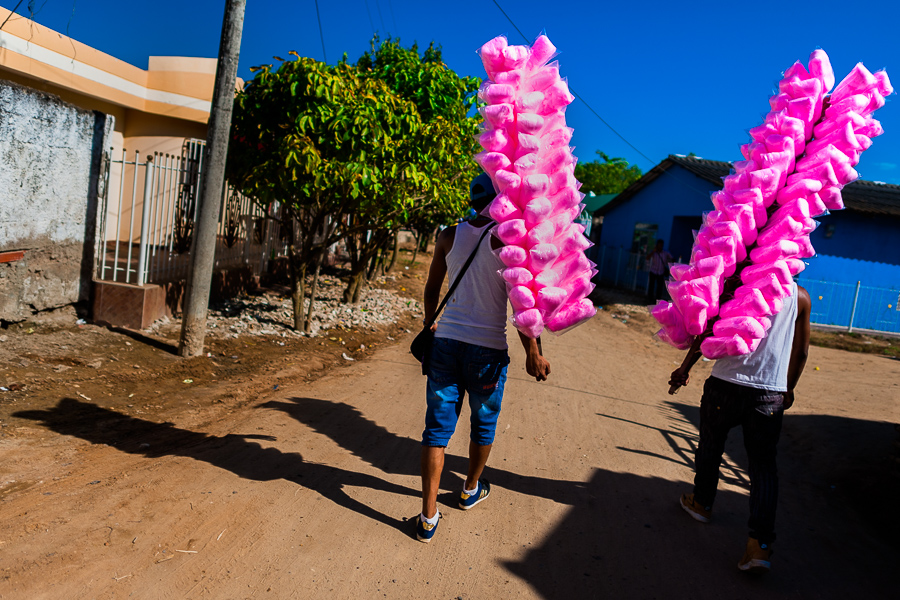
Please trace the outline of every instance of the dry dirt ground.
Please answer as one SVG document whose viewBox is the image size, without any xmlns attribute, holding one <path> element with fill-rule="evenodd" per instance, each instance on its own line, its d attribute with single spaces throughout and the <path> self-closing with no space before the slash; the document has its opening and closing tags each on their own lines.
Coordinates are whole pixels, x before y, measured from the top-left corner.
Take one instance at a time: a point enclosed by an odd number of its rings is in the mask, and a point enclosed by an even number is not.
<svg viewBox="0 0 900 600">
<path fill-rule="evenodd" d="M 554 371 L 548 383 L 527 379 L 518 342 L 511 337 L 512 362 L 495 447 L 485 475 L 495 484 L 490 498 L 471 512 L 459 511 L 455 502 L 466 466 L 466 418 L 448 449 L 440 501 L 443 518 L 432 544 L 417 543 L 410 519 L 420 510 L 418 466 L 425 380 L 406 349 L 417 318 L 410 312 L 397 324 L 372 330 L 336 329 L 316 339 L 257 335 L 210 340 L 210 357 L 182 360 L 171 355 L 171 338 L 97 328 L 30 326 L 3 331 L 0 407 L 0 599 L 77 598 L 574 598 L 895 598 L 900 585 L 898 423 L 900 361 L 890 357 L 814 347 L 793 408 L 786 416 L 780 449 L 781 494 L 774 571 L 764 578 L 749 578 L 736 570 L 746 537 L 747 474 L 739 430 L 728 443 L 713 523 L 702 526 L 680 511 L 676 499 L 690 487 L 701 384 L 712 363 L 699 363 L 690 386 L 670 397 L 665 382 L 682 355 L 657 341 L 647 312 L 603 298 L 604 308 L 591 322 L 543 344 Z M 419 298 L 424 264 L 385 286 Z"/>
</svg>

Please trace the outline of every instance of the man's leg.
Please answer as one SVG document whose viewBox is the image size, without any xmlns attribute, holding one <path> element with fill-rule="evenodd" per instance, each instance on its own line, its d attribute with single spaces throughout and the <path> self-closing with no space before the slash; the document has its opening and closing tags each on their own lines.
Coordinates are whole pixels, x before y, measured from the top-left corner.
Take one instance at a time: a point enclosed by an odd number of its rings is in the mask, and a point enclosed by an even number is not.
<svg viewBox="0 0 900 600">
<path fill-rule="evenodd" d="M 762 397 L 759 402 L 748 403 L 743 424 L 744 445 L 747 451 L 749 462 L 750 492 L 750 518 L 748 523 L 751 538 L 755 538 L 762 544 L 771 544 L 775 539 L 774 527 L 778 492 L 778 483 L 776 459 L 777 445 L 780 435 L 784 414 L 781 394 Z"/>
<path fill-rule="evenodd" d="M 444 461 L 445 451 L 445 447 L 433 446 L 423 446 L 422 450 L 421 459 L 422 488 L 423 492 L 422 514 L 429 518 L 433 518 L 437 513 L 437 498 Z"/>
<path fill-rule="evenodd" d="M 476 489 L 491 451 L 502 402 L 509 360 L 507 351 L 474 346 L 467 357 L 466 376 L 466 385 L 469 395 L 471 431 L 469 449 L 469 464 L 464 489 L 470 491 Z M 490 492 L 488 488 L 482 499 Z"/>
<path fill-rule="evenodd" d="M 740 422 L 739 400 L 729 397 L 728 389 L 729 384 L 711 376 L 705 383 L 700 409 L 699 441 L 695 456 L 694 500 L 702 507 L 711 507 L 715 499 L 719 477 L 719 469 L 724 451 L 724 446 L 730 429 Z"/>
<path fill-rule="evenodd" d="M 492 444 L 482 445 L 477 444 L 474 440 L 470 440 L 469 449 L 469 463 L 467 477 L 465 483 L 465 490 L 475 490 L 479 479 L 481 476 L 489 456 L 492 448 Z"/>
<path fill-rule="evenodd" d="M 657 289 L 658 285 L 658 276 L 651 272 L 647 275 L 649 276 L 648 297 L 648 301 L 652 303 L 656 302 L 658 295 Z"/>
<path fill-rule="evenodd" d="M 426 421 L 422 439 L 421 467 L 423 500 L 423 514 L 428 518 L 434 517 L 438 512 L 436 503 L 444 461 L 445 449 L 455 429 L 461 410 L 464 390 L 459 383 L 458 364 L 457 355 L 461 343 L 455 341 L 437 338 L 432 348 L 428 371 L 426 398 L 427 402 Z"/>
</svg>

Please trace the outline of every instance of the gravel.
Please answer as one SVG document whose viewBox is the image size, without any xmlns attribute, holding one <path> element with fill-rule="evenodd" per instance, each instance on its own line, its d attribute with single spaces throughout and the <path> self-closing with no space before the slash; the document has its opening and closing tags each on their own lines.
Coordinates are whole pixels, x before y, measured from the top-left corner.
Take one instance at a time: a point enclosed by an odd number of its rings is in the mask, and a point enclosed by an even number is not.
<svg viewBox="0 0 900 600">
<path fill-rule="evenodd" d="M 405 311 L 418 315 L 424 314 L 422 304 L 417 300 L 400 296 L 390 290 L 366 287 L 359 304 L 344 304 L 341 299 L 346 284 L 337 278 L 320 277 L 318 284 L 309 334 L 292 329 L 293 315 L 291 298 L 272 294 L 246 295 L 216 303 L 209 311 L 207 322 L 207 336 L 223 338 L 235 338 L 242 336 L 316 337 L 325 331 L 337 328 L 374 330 L 381 326 L 394 324 Z M 153 332 L 170 324 L 169 319 L 160 319 L 147 330 Z M 378 278 L 375 283 L 383 283 L 394 276 Z M 304 300 L 304 316 L 308 308 L 309 298 Z"/>
</svg>

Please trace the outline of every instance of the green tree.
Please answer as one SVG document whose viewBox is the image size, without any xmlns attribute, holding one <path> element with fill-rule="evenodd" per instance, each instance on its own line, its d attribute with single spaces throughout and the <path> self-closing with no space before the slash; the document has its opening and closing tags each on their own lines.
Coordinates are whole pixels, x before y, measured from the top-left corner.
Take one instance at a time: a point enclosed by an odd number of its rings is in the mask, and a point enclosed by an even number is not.
<svg viewBox="0 0 900 600">
<path fill-rule="evenodd" d="M 373 166 L 379 170 L 381 184 L 359 210 L 349 217 L 347 224 L 356 227 L 358 233 L 345 237 L 351 261 L 351 277 L 344 296 L 345 301 L 356 302 L 362 290 L 366 266 L 399 230 L 428 220 L 429 215 L 462 214 L 465 209 L 469 182 L 479 171 L 472 157 L 478 150 L 474 139 L 479 121 L 467 115 L 474 105 L 480 79 L 472 77 L 461 77 L 443 63 L 440 49 L 432 42 L 421 56 L 417 45 L 404 49 L 396 39 L 381 40 L 376 36 L 371 43 L 371 48 L 356 63 L 360 76 L 381 81 L 397 96 L 414 104 L 422 124 L 417 136 L 400 142 L 384 162 L 374 161 Z"/>
<path fill-rule="evenodd" d="M 418 140 L 422 123 L 414 104 L 393 94 L 380 79 L 359 76 L 358 69 L 344 62 L 331 66 L 292 53 L 297 60 L 283 61 L 277 68 L 267 65 L 255 68 L 256 75 L 236 97 L 227 171 L 230 183 L 263 207 L 280 206 L 283 231 L 287 232 L 295 329 L 303 327 L 302 307 L 306 273 L 327 247 L 345 236 L 359 234 L 361 226 L 352 216 L 368 214 L 385 191 L 384 170 L 418 184 L 427 178 L 405 163 L 410 152 L 406 140 Z M 312 298 L 304 327 L 308 329 Z"/>
<path fill-rule="evenodd" d="M 619 193 L 641 177 L 643 172 L 635 165 L 631 165 L 623 158 L 611 158 L 601 151 L 596 151 L 601 160 L 595 160 L 591 162 L 577 163 L 574 175 L 582 184 L 581 191 L 585 193 L 592 192 L 598 195 Z"/>
</svg>

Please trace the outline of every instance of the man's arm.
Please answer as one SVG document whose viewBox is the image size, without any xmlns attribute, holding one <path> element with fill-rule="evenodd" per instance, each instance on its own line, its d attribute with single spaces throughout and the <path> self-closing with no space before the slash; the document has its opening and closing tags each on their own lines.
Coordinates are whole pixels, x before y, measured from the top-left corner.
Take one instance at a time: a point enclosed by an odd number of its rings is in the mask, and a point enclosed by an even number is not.
<svg viewBox="0 0 900 600">
<path fill-rule="evenodd" d="M 798 285 L 798 310 L 795 325 L 795 329 L 790 356 L 788 372 L 787 392 L 784 399 L 784 409 L 790 408 L 794 401 L 794 390 L 807 362 L 810 337 L 810 326 L 811 300 L 808 291 Z"/>
<path fill-rule="evenodd" d="M 538 381 L 545 381 L 550 373 L 550 363 L 542 356 L 540 347 L 539 340 L 530 338 L 519 331 L 518 334 L 526 353 L 526 370 L 529 375 L 534 377 Z"/>
<path fill-rule="evenodd" d="M 439 234 L 424 291 L 424 312 L 425 324 L 432 319 L 439 305 L 441 289 L 447 273 L 446 255 L 452 247 L 455 234 L 456 227 L 448 227 Z"/>
<path fill-rule="evenodd" d="M 671 373 L 669 384 L 670 385 L 669 394 L 674 395 L 680 387 L 685 386 L 689 383 L 690 377 L 689 373 L 691 369 L 702 356 L 700 348 L 704 336 L 695 336 L 691 346 L 688 351 L 680 367 Z"/>
</svg>

